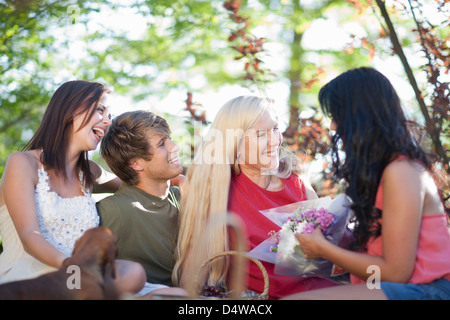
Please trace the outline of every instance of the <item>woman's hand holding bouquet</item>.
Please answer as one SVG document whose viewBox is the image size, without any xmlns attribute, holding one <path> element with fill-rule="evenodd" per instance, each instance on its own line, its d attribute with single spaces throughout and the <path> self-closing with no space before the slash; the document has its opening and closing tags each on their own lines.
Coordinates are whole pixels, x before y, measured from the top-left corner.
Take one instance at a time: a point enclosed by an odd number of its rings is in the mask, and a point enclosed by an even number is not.
<svg viewBox="0 0 450 320">
<path fill-rule="evenodd" d="M 295 236 L 298 240 L 301 248 L 303 252 L 306 259 L 317 258 L 321 258 L 322 256 L 321 251 L 322 245 L 326 245 L 327 241 L 321 229 L 317 228 L 310 234 L 295 233 Z"/>
</svg>

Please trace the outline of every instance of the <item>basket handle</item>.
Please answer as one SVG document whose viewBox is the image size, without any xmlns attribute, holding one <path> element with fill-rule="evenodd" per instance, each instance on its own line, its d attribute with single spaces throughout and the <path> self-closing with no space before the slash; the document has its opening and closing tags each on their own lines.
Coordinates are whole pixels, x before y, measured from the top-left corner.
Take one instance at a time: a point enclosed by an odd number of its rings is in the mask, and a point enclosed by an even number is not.
<svg viewBox="0 0 450 320">
<path fill-rule="evenodd" d="M 209 221 L 199 243 L 199 250 L 203 248 L 209 239 L 205 237 L 218 226 L 217 225 L 225 224 L 231 227 L 234 231 L 236 235 L 237 246 L 237 250 L 222 252 L 208 258 L 202 263 L 195 261 L 198 263 L 199 271 L 191 278 L 187 287 L 191 290 L 190 293 L 191 297 L 196 297 L 199 284 L 200 271 L 209 263 L 216 259 L 226 256 L 232 255 L 236 256 L 236 262 L 233 266 L 231 277 L 231 284 L 232 292 L 230 298 L 233 299 L 240 299 L 240 292 L 243 291 L 244 273 L 244 262 L 245 258 L 249 259 L 257 264 L 263 274 L 265 282 L 264 291 L 261 295 L 267 296 L 269 283 L 267 272 L 261 262 L 256 259 L 247 256 L 245 253 L 247 249 L 245 238 L 245 227 L 240 217 L 232 213 L 227 213 L 226 215 L 215 217 Z"/>
<path fill-rule="evenodd" d="M 268 297 L 269 285 L 269 279 L 268 274 L 265 268 L 262 263 L 258 260 L 254 258 L 248 256 L 244 253 L 236 251 L 227 251 L 215 255 L 207 259 L 200 267 L 202 270 L 208 264 L 218 258 L 224 257 L 227 256 L 241 256 L 246 258 L 253 262 L 257 265 L 261 272 L 263 276 L 264 282 L 264 287 L 263 291 L 260 295 L 264 299 Z M 237 292 L 233 292 L 238 296 L 233 297 L 238 299 L 240 290 L 234 290 Z M 236 272 L 242 271 L 242 269 L 240 268 L 235 268 Z"/>
</svg>

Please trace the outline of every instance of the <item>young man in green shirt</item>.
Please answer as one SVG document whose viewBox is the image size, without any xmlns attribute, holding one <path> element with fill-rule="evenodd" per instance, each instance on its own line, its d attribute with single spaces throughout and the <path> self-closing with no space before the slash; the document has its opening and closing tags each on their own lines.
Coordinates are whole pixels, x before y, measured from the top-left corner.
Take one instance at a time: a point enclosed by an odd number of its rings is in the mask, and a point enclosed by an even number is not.
<svg viewBox="0 0 450 320">
<path fill-rule="evenodd" d="M 179 188 L 171 185 L 170 180 L 179 176 L 183 169 L 178 158 L 179 147 L 170 139 L 170 130 L 167 121 L 151 112 L 145 111 L 134 111 L 124 113 L 115 118 L 102 140 L 101 149 L 101 154 L 110 168 L 123 182 L 119 190 L 113 195 L 105 198 L 97 203 L 97 207 L 102 225 L 108 227 L 116 234 L 119 254 L 118 258 L 139 262 L 145 268 L 148 282 L 140 294 L 150 293 L 184 295 L 184 289 L 172 287 L 171 274 L 175 263 L 174 252 L 177 239 L 180 192 Z"/>
</svg>

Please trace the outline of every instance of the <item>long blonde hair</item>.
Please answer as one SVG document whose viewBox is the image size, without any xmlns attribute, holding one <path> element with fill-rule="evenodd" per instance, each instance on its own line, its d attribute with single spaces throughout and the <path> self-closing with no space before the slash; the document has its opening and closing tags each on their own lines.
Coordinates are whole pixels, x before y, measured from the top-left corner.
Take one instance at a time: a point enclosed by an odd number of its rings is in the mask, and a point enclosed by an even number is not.
<svg viewBox="0 0 450 320">
<path fill-rule="evenodd" d="M 200 270 L 193 270 L 198 258 L 202 261 L 213 255 L 229 250 L 229 239 L 226 225 L 220 226 L 200 248 L 207 248 L 200 253 L 199 239 L 204 232 L 209 219 L 222 218 L 227 212 L 229 191 L 232 171 L 236 174 L 240 173 L 237 157 L 239 146 L 248 131 L 266 110 L 272 110 L 273 100 L 254 96 L 240 96 L 229 101 L 219 110 L 192 163 L 188 170 L 186 179 L 183 185 L 183 194 L 181 202 L 178 241 L 175 252 L 176 262 L 172 276 L 174 284 L 181 285 L 182 278 L 192 276 Z M 205 276 L 209 285 L 223 285 L 228 269 L 228 262 L 219 260 L 211 265 Z M 300 173 L 298 162 L 290 155 L 282 159 L 283 167 L 277 174 L 281 177 L 288 177 L 292 172 Z"/>
</svg>

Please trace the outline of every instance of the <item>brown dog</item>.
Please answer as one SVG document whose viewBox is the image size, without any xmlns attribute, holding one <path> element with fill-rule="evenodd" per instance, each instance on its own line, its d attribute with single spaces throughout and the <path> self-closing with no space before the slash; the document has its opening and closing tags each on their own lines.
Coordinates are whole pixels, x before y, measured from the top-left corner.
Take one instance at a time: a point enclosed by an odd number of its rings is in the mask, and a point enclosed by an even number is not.
<svg viewBox="0 0 450 320">
<path fill-rule="evenodd" d="M 36 278 L 6 283 L 0 286 L 0 300 L 4 299 L 13 300 L 30 300 L 34 299 L 43 300 L 58 300 L 81 299 L 85 300 L 114 299 L 118 298 L 118 296 L 113 283 L 113 279 L 115 275 L 114 262 L 117 255 L 116 237 L 111 230 L 105 227 L 98 227 L 87 230 L 76 243 L 71 257 L 65 260 L 62 267 L 57 271 L 45 274 Z"/>
</svg>

